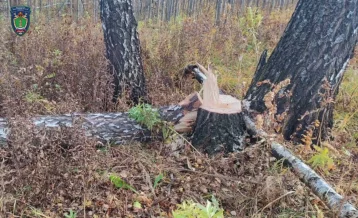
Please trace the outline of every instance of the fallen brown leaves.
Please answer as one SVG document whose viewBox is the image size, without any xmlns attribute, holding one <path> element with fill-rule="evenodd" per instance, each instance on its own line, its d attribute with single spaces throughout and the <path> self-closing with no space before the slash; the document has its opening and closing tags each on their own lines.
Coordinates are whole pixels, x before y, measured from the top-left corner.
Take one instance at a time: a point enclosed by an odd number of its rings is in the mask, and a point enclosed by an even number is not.
<svg viewBox="0 0 358 218">
<path fill-rule="evenodd" d="M 0 213 L 7 217 L 25 215 L 32 217 L 35 213 L 41 213 L 49 217 L 61 217 L 71 209 L 77 213 L 78 217 L 88 216 L 93 217 L 170 217 L 173 209 L 182 201 L 190 199 L 203 204 L 213 195 L 220 201 L 228 216 L 235 213 L 237 217 L 249 217 L 259 214 L 272 216 L 282 213 L 286 208 L 290 208 L 298 214 L 305 213 L 305 195 L 301 195 L 302 186 L 289 171 L 282 171 L 275 167 L 268 148 L 262 145 L 253 146 L 241 153 L 208 157 L 184 146 L 174 155 L 171 148 L 162 144 L 143 145 L 133 144 L 126 146 L 105 146 L 85 137 L 79 128 L 64 128 L 55 131 L 35 131 L 30 123 L 26 122 L 21 118 L 17 118 L 11 124 L 12 129 L 9 146 L 0 149 L 1 169 L 0 184 L 3 188 L 0 194 Z M 138 193 L 125 189 L 118 189 L 110 182 L 108 177 L 109 173 L 114 173 L 135 189 Z M 153 188 L 154 178 L 161 173 L 165 176 L 157 187 Z M 291 192 L 287 197 L 281 195 Z"/>
</svg>

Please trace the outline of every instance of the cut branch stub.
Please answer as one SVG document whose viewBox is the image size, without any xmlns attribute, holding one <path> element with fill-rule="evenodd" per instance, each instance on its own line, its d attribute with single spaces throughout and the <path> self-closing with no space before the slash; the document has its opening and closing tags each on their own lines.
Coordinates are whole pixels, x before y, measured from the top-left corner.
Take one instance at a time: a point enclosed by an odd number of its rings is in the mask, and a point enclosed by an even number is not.
<svg viewBox="0 0 358 218">
<path fill-rule="evenodd" d="M 203 96 L 202 105 L 198 110 L 195 128 L 193 134 L 192 144 L 196 147 L 203 149 L 206 153 L 213 154 L 223 151 L 228 152 L 243 150 L 246 133 L 246 129 L 243 117 L 240 100 L 228 95 L 219 95 L 219 90 L 216 77 L 209 68 L 208 70 L 199 65 L 201 71 L 206 74 L 207 78 L 204 82 L 203 87 Z"/>
</svg>

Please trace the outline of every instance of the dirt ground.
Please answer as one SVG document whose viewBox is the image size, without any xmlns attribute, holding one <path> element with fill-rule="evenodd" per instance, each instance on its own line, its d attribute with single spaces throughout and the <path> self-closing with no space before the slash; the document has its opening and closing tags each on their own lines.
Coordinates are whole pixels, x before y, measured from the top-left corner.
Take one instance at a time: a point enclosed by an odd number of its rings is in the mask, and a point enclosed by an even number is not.
<svg viewBox="0 0 358 218">
<path fill-rule="evenodd" d="M 296 178 L 290 170 L 279 164 L 271 156 L 270 148 L 267 142 L 254 143 L 243 152 L 227 155 L 220 155 L 209 157 L 196 151 L 188 144 L 176 138 L 169 144 L 157 143 L 142 145 L 135 143 L 124 146 L 106 146 L 84 136 L 80 130 L 66 128 L 56 131 L 35 131 L 33 126 L 21 118 L 12 122 L 11 144 L 0 150 L 1 168 L 0 210 L 4 217 L 61 217 L 70 210 L 75 211 L 78 217 L 171 217 L 171 211 L 182 201 L 190 199 L 204 204 L 213 195 L 218 199 L 225 211 L 225 217 L 313 217 L 317 215 L 317 210 L 324 213 L 324 217 L 336 216 Z M 333 185 L 348 196 L 356 196 L 357 186 L 351 182 L 350 187 L 345 186 L 347 181 L 352 181 L 358 164 L 356 156 L 348 162 L 343 162 L 339 169 L 326 178 Z M 137 193 L 130 190 L 117 188 L 108 180 L 111 173 L 117 174 L 135 189 Z M 160 174 L 164 176 L 157 187 L 153 188 L 154 178 Z M 134 208 L 133 203 L 139 201 L 143 209 Z M 354 197 L 352 203 L 357 203 Z"/>
</svg>

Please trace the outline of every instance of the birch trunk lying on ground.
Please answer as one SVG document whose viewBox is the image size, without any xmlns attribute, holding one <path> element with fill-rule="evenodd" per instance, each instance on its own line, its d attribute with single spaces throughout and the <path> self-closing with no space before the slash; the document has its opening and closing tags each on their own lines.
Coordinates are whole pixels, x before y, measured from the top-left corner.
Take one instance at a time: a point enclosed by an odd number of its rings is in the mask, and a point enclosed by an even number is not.
<svg viewBox="0 0 358 218">
<path fill-rule="evenodd" d="M 339 217 L 344 218 L 358 218 L 358 212 L 356 208 L 334 190 L 327 182 L 308 166 L 304 163 L 298 158 L 293 155 L 290 151 L 278 143 L 275 142 L 271 145 L 273 156 L 278 159 L 284 159 L 286 163 L 290 166 L 295 173 L 310 189 L 334 211 L 339 211 Z"/>
<path fill-rule="evenodd" d="M 149 130 L 142 126 L 132 119 L 130 119 L 127 112 L 121 112 L 119 113 L 97 113 L 83 114 L 79 113 L 58 115 L 42 116 L 38 116 L 31 119 L 35 127 L 40 128 L 45 128 L 49 129 L 58 128 L 63 126 L 68 127 L 73 127 L 76 123 L 83 128 L 87 136 L 94 137 L 104 143 L 118 144 L 123 144 L 135 141 L 145 142 L 160 137 L 152 134 Z M 201 103 L 198 97 L 198 93 L 193 93 L 177 105 L 162 107 L 158 109 L 158 111 L 162 119 L 175 124 L 174 129 L 179 132 L 182 133 L 191 131 L 192 126 L 196 119 L 196 112 Z M 6 144 L 8 135 L 10 130 L 8 126 L 8 120 L 0 118 L 0 144 Z"/>
</svg>

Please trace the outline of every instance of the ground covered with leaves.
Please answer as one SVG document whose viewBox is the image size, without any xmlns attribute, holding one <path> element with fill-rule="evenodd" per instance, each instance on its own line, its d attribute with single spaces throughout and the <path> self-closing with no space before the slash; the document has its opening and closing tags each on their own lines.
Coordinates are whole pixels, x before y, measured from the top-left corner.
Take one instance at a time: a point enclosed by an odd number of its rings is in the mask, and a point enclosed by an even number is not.
<svg viewBox="0 0 358 218">
<path fill-rule="evenodd" d="M 130 143 L 124 146 L 102 144 L 91 138 L 87 138 L 79 127 L 65 128 L 49 131 L 35 129 L 28 120 L 30 116 L 80 112 L 126 111 L 130 108 L 125 102 L 125 97 L 116 105 L 111 103 L 112 88 L 110 84 L 111 78 L 106 71 L 103 36 L 100 23 L 91 24 L 86 16 L 75 23 L 69 16 L 65 16 L 53 24 L 56 31 L 46 31 L 44 18 L 39 17 L 38 23 L 32 25 L 30 32 L 24 37 L 13 37 L 5 18 L 0 18 L 0 116 L 9 118 L 11 130 L 8 144 L 0 148 L 0 217 L 172 217 L 181 213 L 200 211 L 211 202 L 210 209 L 227 217 L 336 217 L 335 211 L 331 211 L 284 166 L 271 157 L 270 140 L 284 141 L 279 137 L 251 143 L 247 149 L 239 153 L 209 157 L 193 149 L 191 145 L 179 137 L 163 142 L 152 142 L 148 144 Z M 188 64 L 199 62 L 205 64 L 211 63 L 219 74 L 219 84 L 225 91 L 241 98 L 245 93 L 263 48 L 273 49 L 285 27 L 293 10 L 275 11 L 271 14 L 258 10 L 248 10 L 241 18 L 229 17 L 220 26 L 215 26 L 214 8 L 207 8 L 207 12 L 195 18 L 180 16 L 168 23 L 152 20 L 139 22 L 139 32 L 149 94 L 154 106 L 175 104 L 189 94 L 200 89 L 195 82 L 182 79 L 183 68 Z M 286 145 L 320 174 L 340 193 L 357 206 L 358 182 L 356 170 L 358 166 L 358 113 L 357 58 L 354 58 L 348 68 L 336 100 L 335 126 L 332 141 L 322 143 L 322 147 L 313 150 L 307 149 L 313 141 L 309 133 L 300 146 Z"/>
<path fill-rule="evenodd" d="M 265 143 L 252 146 L 243 152 L 225 156 L 221 155 L 209 158 L 195 151 L 187 144 L 179 141 L 175 142 L 178 147 L 173 151 L 171 145 L 156 144 L 119 146 L 106 146 L 98 144 L 94 140 L 88 139 L 76 128 L 50 132 L 38 131 L 25 121 L 16 120 L 11 125 L 12 131 L 9 145 L 1 150 L 2 166 L 2 193 L 1 210 L 9 217 L 25 216 L 32 217 L 61 217 L 72 210 L 80 217 L 88 216 L 99 217 L 170 217 L 177 204 L 190 199 L 203 205 L 214 196 L 225 210 L 225 217 L 240 217 L 283 214 L 300 216 L 317 214 L 314 201 L 320 202 L 290 172 L 270 157 L 270 149 Z"/>
</svg>

